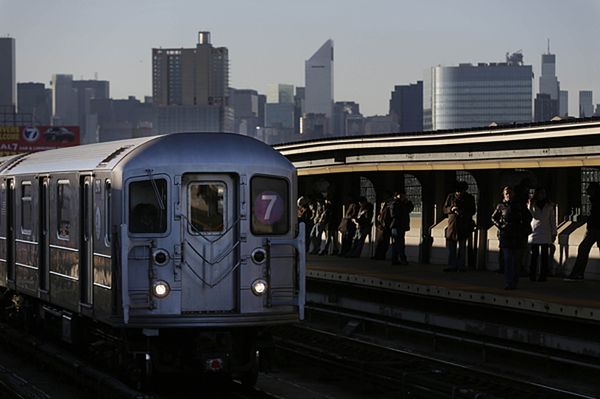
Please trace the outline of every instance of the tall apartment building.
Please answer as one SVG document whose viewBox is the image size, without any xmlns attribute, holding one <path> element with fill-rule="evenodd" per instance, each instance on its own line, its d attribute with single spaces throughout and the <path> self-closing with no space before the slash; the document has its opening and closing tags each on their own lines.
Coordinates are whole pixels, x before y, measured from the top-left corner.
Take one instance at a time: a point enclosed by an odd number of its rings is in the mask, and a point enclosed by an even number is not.
<svg viewBox="0 0 600 399">
<path fill-rule="evenodd" d="M 393 120 L 398 126 L 400 132 L 419 132 L 423 130 L 423 81 L 417 81 L 416 83 L 407 85 L 398 85 L 394 87 L 389 104 L 389 113 Z"/>
<path fill-rule="evenodd" d="M 456 129 L 487 126 L 492 123 L 503 124 L 532 122 L 532 84 L 533 74 L 531 65 L 524 65 L 522 54 L 515 53 L 507 56 L 506 62 L 498 63 L 461 64 L 453 67 L 436 66 L 426 71 L 423 86 L 423 130 Z"/>
<path fill-rule="evenodd" d="M 211 44 L 209 32 L 198 32 L 198 42 L 195 48 L 174 48 L 168 49 L 156 48 L 152 50 L 153 74 L 153 102 L 157 112 L 157 133 L 166 133 L 185 130 L 222 131 L 233 131 L 233 110 L 228 107 L 229 81 L 229 61 L 227 47 L 215 47 Z"/>
<path fill-rule="evenodd" d="M 6 38 L 0 38 L 0 112 L 13 113 L 15 112 L 16 102 L 16 65 L 15 42 L 15 38 L 4 37 Z"/>
</svg>

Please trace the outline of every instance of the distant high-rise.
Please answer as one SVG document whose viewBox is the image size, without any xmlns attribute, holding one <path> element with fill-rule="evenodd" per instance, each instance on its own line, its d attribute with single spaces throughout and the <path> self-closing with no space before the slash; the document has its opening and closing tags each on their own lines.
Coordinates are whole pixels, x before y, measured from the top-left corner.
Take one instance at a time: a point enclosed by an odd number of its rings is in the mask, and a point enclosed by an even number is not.
<svg viewBox="0 0 600 399">
<path fill-rule="evenodd" d="M 539 92 L 534 102 L 534 121 L 538 122 L 543 121 L 547 121 L 560 114 L 559 106 L 560 98 L 560 84 L 556 76 L 556 55 L 550 53 L 549 43 L 548 45 L 548 52 L 542 55 L 542 65 L 541 74 L 539 80 Z"/>
<path fill-rule="evenodd" d="M 73 77 L 69 74 L 54 74 L 52 78 L 52 125 L 78 125 L 78 110 L 77 93 L 73 85 Z"/>
<path fill-rule="evenodd" d="M 560 117 L 564 117 L 568 116 L 569 113 L 568 108 L 568 91 L 564 90 L 560 90 L 559 97 L 559 115 Z"/>
<path fill-rule="evenodd" d="M 230 88 L 229 102 L 234 111 L 235 118 L 234 121 L 234 132 L 237 133 L 254 137 L 258 126 L 259 126 L 259 95 L 256 90 L 246 89 L 236 89 Z"/>
<path fill-rule="evenodd" d="M 461 64 L 456 67 L 433 67 L 426 71 L 423 87 L 423 130 L 457 129 L 487 126 L 493 122 L 500 124 L 532 122 L 532 82 L 533 74 L 531 65 L 523 65 L 523 54 L 515 53 L 507 57 L 507 61 L 502 63 Z"/>
<path fill-rule="evenodd" d="M 267 101 L 270 103 L 294 103 L 294 85 L 288 84 L 283 84 L 269 84 L 267 91 Z"/>
<path fill-rule="evenodd" d="M 556 75 L 556 58 L 555 54 L 550 53 L 550 49 L 548 45 L 548 51 L 546 54 L 542 54 L 542 59 L 541 57 L 542 65 L 541 74 L 539 80 L 539 93 L 548 94 L 552 100 L 559 100 L 560 84 Z"/>
<path fill-rule="evenodd" d="M 158 114 L 158 133 L 165 133 L 181 130 L 195 130 L 228 131 L 233 130 L 233 112 L 228 106 L 229 70 L 228 50 L 224 47 L 213 47 L 210 41 L 210 32 L 199 32 L 197 47 L 191 48 L 152 49 L 153 65 L 153 102 Z M 200 107 L 210 107 L 201 110 Z"/>
<path fill-rule="evenodd" d="M 361 117 L 359 104 L 355 102 L 351 101 L 339 101 L 334 103 L 333 112 L 333 129 L 332 133 L 336 136 L 348 136 L 348 127 L 347 122 L 349 118 L 351 119 L 358 116 Z"/>
<path fill-rule="evenodd" d="M 15 43 L 15 38 L 0 38 L 0 112 L 15 112 L 16 102 L 16 66 Z"/>
<path fill-rule="evenodd" d="M 389 113 L 396 124 L 398 124 L 400 132 L 419 132 L 423 130 L 423 82 L 418 80 L 416 84 L 404 85 L 395 86 L 394 90 L 391 94 L 391 98 L 389 104 Z"/>
<path fill-rule="evenodd" d="M 76 93 L 78 114 L 77 119 L 77 123 L 80 127 L 81 135 L 81 143 L 84 144 L 98 142 L 100 139 L 97 134 L 98 128 L 98 120 L 97 115 L 91 112 L 91 101 L 95 99 L 101 100 L 110 98 L 109 91 L 109 82 L 104 80 L 73 80 L 72 85 Z"/>
<path fill-rule="evenodd" d="M 579 116 L 580 118 L 593 116 L 594 111 L 593 108 L 593 91 L 579 91 Z"/>
<path fill-rule="evenodd" d="M 46 88 L 44 83 L 36 83 L 31 82 L 27 83 L 17 83 L 18 112 L 21 114 L 30 114 L 34 125 L 49 125 L 51 120 L 52 108 L 52 91 Z"/>
<path fill-rule="evenodd" d="M 329 39 L 305 62 L 305 105 L 304 114 L 321 114 L 330 119 L 332 115 L 333 100 L 334 96 L 333 75 L 333 69 L 334 53 L 333 40 Z"/>
</svg>

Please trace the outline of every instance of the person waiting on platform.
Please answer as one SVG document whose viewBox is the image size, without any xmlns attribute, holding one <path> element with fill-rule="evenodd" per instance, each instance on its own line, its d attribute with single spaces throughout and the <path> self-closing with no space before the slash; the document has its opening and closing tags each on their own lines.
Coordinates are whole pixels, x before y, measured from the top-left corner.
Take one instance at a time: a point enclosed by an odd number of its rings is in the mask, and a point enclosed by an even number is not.
<svg viewBox="0 0 600 399">
<path fill-rule="evenodd" d="M 405 233 L 410 230 L 410 213 L 413 211 L 414 207 L 413 203 L 408 199 L 403 191 L 397 191 L 394 196 L 394 199 L 388 207 L 388 211 L 391 219 L 390 226 L 392 241 L 392 265 L 407 265 L 408 263 L 405 248 Z"/>
<path fill-rule="evenodd" d="M 505 289 L 513 290 L 517 288 L 519 277 L 520 260 L 522 255 L 522 245 L 521 241 L 524 231 L 529 231 L 532 217 L 531 214 L 525 205 L 520 201 L 515 199 L 513 189 L 507 185 L 503 190 L 503 201 L 498 204 L 491 218 L 493 222 L 499 230 L 499 243 L 500 249 L 503 253 L 505 282 L 506 281 Z"/>
<path fill-rule="evenodd" d="M 310 254 L 318 254 L 321 246 L 322 236 L 325 228 L 324 213 L 324 204 L 322 198 L 316 197 L 312 203 L 313 219 L 312 217 L 313 226 L 311 230 L 310 237 Z"/>
<path fill-rule="evenodd" d="M 528 241 L 531 246 L 531 258 L 529 274 L 530 280 L 544 282 L 548 276 L 550 245 L 555 241 L 557 234 L 557 229 L 554 204 L 548 200 L 545 188 L 536 188 L 532 197 L 528 202 L 528 208 L 532 215 L 531 226 L 531 233 L 529 236 Z M 541 261 L 538 275 L 537 271 L 538 267 L 538 258 L 541 252 Z"/>
<path fill-rule="evenodd" d="M 320 256 L 327 254 L 331 244 L 332 248 L 332 254 L 336 255 L 338 251 L 337 244 L 337 222 L 334 217 L 334 209 L 331 200 L 326 198 L 323 205 L 323 211 L 321 219 L 323 224 L 325 236 L 325 240 L 319 252 Z"/>
<path fill-rule="evenodd" d="M 352 221 L 356 227 L 356 232 L 352 243 L 352 247 L 347 256 L 350 257 L 360 258 L 366 237 L 366 236 L 370 234 L 373 216 L 373 206 L 365 197 L 361 196 L 358 201 L 359 207 L 357 215 Z"/>
<path fill-rule="evenodd" d="M 579 244 L 577 257 L 572 271 L 566 280 L 570 281 L 579 280 L 583 280 L 589 256 L 589 253 L 594 243 L 600 248 L 600 184 L 596 182 L 590 182 L 586 189 L 586 193 L 590 198 L 591 207 L 590 214 L 587 221 L 587 227 L 585 235 L 581 243 Z"/>
<path fill-rule="evenodd" d="M 352 220 L 356 217 L 359 207 L 356 201 L 354 196 L 350 195 L 349 197 L 350 199 L 346 207 L 343 217 L 338 228 L 339 231 L 342 235 L 342 239 L 340 251 L 338 256 L 345 256 L 349 253 L 352 248 L 352 244 L 354 236 L 356 232 L 356 225 Z"/>
<path fill-rule="evenodd" d="M 390 245 L 391 231 L 391 213 L 388 208 L 390 207 L 394 200 L 394 198 L 388 190 L 384 194 L 384 200 L 381 202 L 379 212 L 376 218 L 377 231 L 378 235 L 376 241 L 375 253 L 371 260 L 385 260 Z"/>
<path fill-rule="evenodd" d="M 473 216 L 476 211 L 476 207 L 474 197 L 467 192 L 468 184 L 462 180 L 455 183 L 455 191 L 448 194 L 443 209 L 444 214 L 448 215 L 448 225 L 446 229 L 446 242 L 448 250 L 448 267 L 443 271 L 465 271 L 467 245 L 467 241 L 473 231 L 474 227 Z"/>
</svg>

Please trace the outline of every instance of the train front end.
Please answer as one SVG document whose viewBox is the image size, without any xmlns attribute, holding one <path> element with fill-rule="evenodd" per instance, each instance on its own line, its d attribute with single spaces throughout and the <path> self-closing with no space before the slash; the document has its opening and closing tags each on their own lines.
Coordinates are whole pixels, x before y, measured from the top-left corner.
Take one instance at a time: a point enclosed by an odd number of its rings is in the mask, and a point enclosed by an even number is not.
<svg viewBox="0 0 600 399">
<path fill-rule="evenodd" d="M 256 375 L 256 356 L 262 342 L 268 342 L 268 327 L 275 325 L 296 322 L 303 317 L 305 288 L 304 235 L 295 218 L 296 172 L 290 162 L 266 145 L 246 137 L 224 134 L 177 134 L 162 137 L 133 152 L 121 167 L 123 208 L 119 232 L 122 324 L 132 337 L 137 336 L 145 358 L 151 359 L 152 367 L 168 371 L 180 368 L 213 372 L 224 372 L 250 380 Z"/>
</svg>

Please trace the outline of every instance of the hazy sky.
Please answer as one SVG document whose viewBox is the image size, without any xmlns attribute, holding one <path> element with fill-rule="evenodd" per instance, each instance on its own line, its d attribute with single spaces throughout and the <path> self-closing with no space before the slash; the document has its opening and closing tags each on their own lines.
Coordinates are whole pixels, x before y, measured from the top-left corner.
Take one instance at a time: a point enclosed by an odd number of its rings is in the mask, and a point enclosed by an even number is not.
<svg viewBox="0 0 600 399">
<path fill-rule="evenodd" d="M 533 65 L 535 94 L 541 69 L 540 60 L 547 47 L 547 38 L 551 39 L 551 51 L 557 55 L 557 73 L 562 89 L 569 90 L 570 114 L 578 114 L 578 90 L 594 90 L 594 104 L 600 103 L 600 0 L 301 0 L 162 0 L 0 0 L 0 35 L 17 38 L 17 81 L 49 82 L 53 73 L 70 73 L 77 79 L 92 79 L 97 72 L 99 79 L 110 80 L 112 98 L 151 95 L 151 49 L 159 47 L 194 47 L 200 30 L 210 31 L 213 45 L 228 47 L 230 59 L 230 85 L 236 88 L 252 88 L 265 93 L 269 83 L 288 83 L 304 86 L 304 62 L 330 37 L 335 47 L 334 90 L 335 101 L 358 101 L 364 115 L 386 114 L 392 86 L 422 80 L 424 69 L 437 65 L 453 66 L 463 62 L 502 62 L 507 51 L 523 50 L 525 63 Z"/>
</svg>

